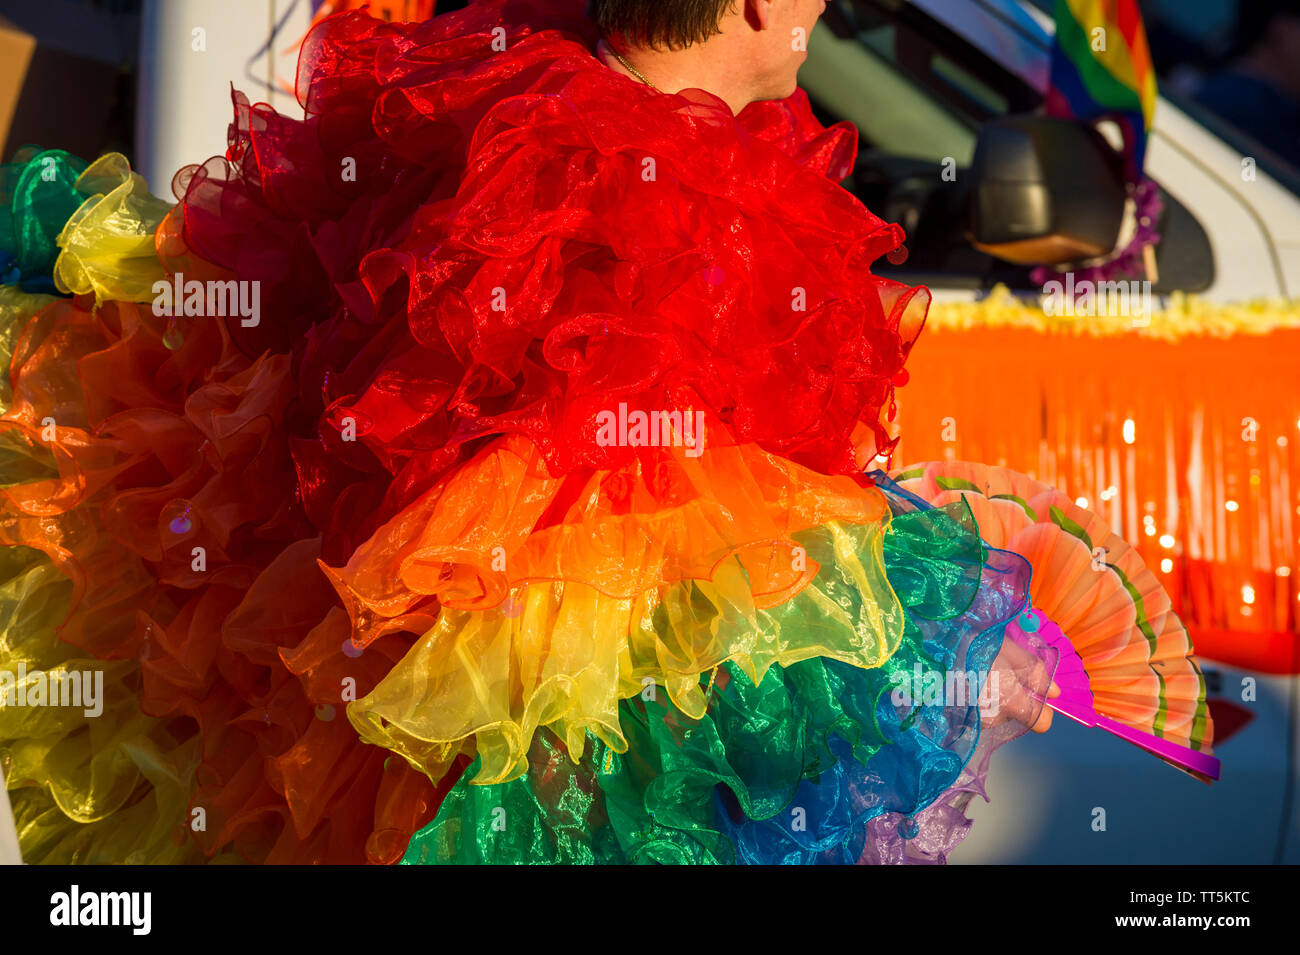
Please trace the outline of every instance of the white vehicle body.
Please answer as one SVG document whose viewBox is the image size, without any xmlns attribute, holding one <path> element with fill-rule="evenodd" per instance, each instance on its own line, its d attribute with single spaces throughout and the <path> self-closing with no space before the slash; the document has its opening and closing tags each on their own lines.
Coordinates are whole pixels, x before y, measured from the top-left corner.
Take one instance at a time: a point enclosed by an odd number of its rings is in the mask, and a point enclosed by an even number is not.
<svg viewBox="0 0 1300 955">
<path fill-rule="evenodd" d="M 0 865 L 18 865 L 22 863 L 18 839 L 7 794 L 1 778 L 0 781 Z"/>
</svg>

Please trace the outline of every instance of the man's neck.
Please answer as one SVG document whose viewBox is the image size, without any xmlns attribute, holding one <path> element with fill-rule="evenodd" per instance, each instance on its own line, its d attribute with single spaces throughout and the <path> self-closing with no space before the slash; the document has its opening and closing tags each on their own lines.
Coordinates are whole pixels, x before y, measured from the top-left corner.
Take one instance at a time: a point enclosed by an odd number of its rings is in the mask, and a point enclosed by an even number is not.
<svg viewBox="0 0 1300 955">
<path fill-rule="evenodd" d="M 597 49 L 597 56 L 610 68 L 639 81 L 614 55 L 615 50 L 646 80 L 661 92 L 675 93 L 685 89 L 701 89 L 713 94 L 723 100 L 735 115 L 754 99 L 752 86 L 747 79 L 725 65 L 737 61 L 728 49 L 723 36 L 684 49 L 666 50 L 622 45 L 617 38 L 612 42 L 603 39 Z"/>
</svg>

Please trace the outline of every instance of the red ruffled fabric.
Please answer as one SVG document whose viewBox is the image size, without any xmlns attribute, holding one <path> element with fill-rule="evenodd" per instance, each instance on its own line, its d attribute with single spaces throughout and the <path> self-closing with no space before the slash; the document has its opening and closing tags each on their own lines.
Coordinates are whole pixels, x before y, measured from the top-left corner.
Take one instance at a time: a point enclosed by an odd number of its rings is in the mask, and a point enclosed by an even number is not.
<svg viewBox="0 0 1300 955">
<path fill-rule="evenodd" d="M 747 108 L 737 122 L 720 99 L 702 91 L 666 96 L 606 69 L 593 54 L 596 38 L 578 0 L 538 4 L 485 0 L 464 11 L 411 26 L 346 14 L 323 21 L 304 45 L 298 92 L 309 118 L 303 124 L 237 98 L 229 158 L 182 173 L 186 239 L 200 256 L 262 283 L 264 321 L 255 329 L 231 328 L 245 351 L 298 349 L 300 394 L 306 412 L 320 412 L 318 432 L 293 446 L 307 512 L 327 533 L 327 559 L 339 564 L 364 537 L 496 434 L 520 433 L 540 448 L 552 473 L 624 466 L 645 449 L 598 446 L 595 419 L 599 411 L 699 408 L 729 441 L 753 444 L 824 473 L 856 473 L 853 428 L 866 421 L 878 450 L 887 451 L 894 381 L 925 317 L 929 293 L 874 277 L 868 267 L 904 239 L 839 186 L 856 150 L 856 131 L 846 123 L 826 131 L 813 118 L 805 94 Z M 350 423 L 358 440 L 341 440 Z"/>
<path fill-rule="evenodd" d="M 597 411 L 701 409 L 725 443 L 752 444 L 818 472 L 856 476 L 861 454 L 889 450 L 894 385 L 928 308 L 928 293 L 871 276 L 869 265 L 904 239 L 838 186 L 857 149 L 853 127 L 821 128 L 803 96 L 750 106 L 738 119 L 711 93 L 664 96 L 607 69 L 593 55 L 596 38 L 578 0 L 538 3 L 486 0 L 422 24 L 389 24 L 355 12 L 325 19 L 306 41 L 297 79 L 306 120 L 288 119 L 235 93 L 228 155 L 182 171 L 172 186 L 182 202 L 157 232 L 158 255 L 169 273 L 260 282 L 260 323 L 244 328 L 238 318 L 179 320 L 184 343 L 147 306 L 79 300 L 51 307 L 31 321 L 14 353 L 14 406 L 0 422 L 0 440 L 56 467 L 59 476 L 0 491 L 0 537 L 42 548 L 75 583 L 73 607 L 60 636 L 102 659 L 142 659 L 144 711 L 197 725 L 203 751 L 194 803 L 207 817 L 194 839 L 210 854 L 230 849 L 255 862 L 395 862 L 459 773 L 438 786 L 383 750 L 361 744 L 343 714 L 340 687 L 365 696 L 434 621 L 436 606 L 400 619 L 364 647 L 352 643 L 352 623 L 319 565 L 341 567 L 374 533 L 501 434 L 531 440 L 555 477 L 627 466 L 661 449 L 601 446 L 594 438 Z"/>
</svg>

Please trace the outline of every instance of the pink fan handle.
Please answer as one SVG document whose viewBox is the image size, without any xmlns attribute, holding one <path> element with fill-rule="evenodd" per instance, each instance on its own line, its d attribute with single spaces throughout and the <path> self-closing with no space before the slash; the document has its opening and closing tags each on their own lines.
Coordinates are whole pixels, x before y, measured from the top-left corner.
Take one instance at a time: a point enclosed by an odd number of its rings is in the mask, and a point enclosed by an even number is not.
<svg viewBox="0 0 1300 955">
<path fill-rule="evenodd" d="M 1044 701 L 1052 709 L 1088 727 L 1097 727 L 1136 745 L 1177 766 L 1210 779 L 1219 780 L 1221 765 L 1218 759 L 1126 725 L 1096 711 L 1088 675 L 1078 653 L 1059 627 L 1040 611 L 1032 608 L 1007 625 L 1008 629 L 1014 628 L 1021 635 L 1034 634 L 1059 650 L 1060 654 L 1055 680 L 1061 692 L 1057 698 Z M 1037 627 L 1031 624 L 1031 616 Z"/>
</svg>

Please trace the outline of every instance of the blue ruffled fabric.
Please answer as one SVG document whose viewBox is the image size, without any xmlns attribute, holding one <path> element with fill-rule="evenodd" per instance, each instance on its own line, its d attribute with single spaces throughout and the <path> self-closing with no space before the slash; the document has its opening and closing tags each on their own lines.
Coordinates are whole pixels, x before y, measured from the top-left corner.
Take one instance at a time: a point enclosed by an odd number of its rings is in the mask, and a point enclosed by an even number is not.
<svg viewBox="0 0 1300 955">
<path fill-rule="evenodd" d="M 982 725 L 978 700 L 1002 645 L 1005 625 L 1027 608 L 1031 568 L 1024 558 L 1009 552 L 986 547 L 980 584 L 963 613 L 953 618 L 936 617 L 942 598 L 931 585 L 943 581 L 944 574 L 931 574 L 911 549 L 899 547 L 891 535 L 886 537 L 885 560 L 891 584 L 907 578 L 910 586 L 899 591 L 925 594 L 924 602 L 904 603 L 908 627 L 921 635 L 919 653 L 914 640 L 906 640 L 888 667 L 866 671 L 830 659 L 824 662 L 848 700 L 876 700 L 873 714 L 854 713 L 865 724 L 871 717 L 886 743 L 864 760 L 851 742 L 834 735 L 828 744 L 837 762 L 818 778 L 804 778 L 790 803 L 806 813 L 781 812 L 765 820 L 747 819 L 736 825 L 720 790 L 718 798 L 722 828 L 736 845 L 738 861 L 747 864 L 856 864 L 863 856 L 872 820 L 889 815 L 904 817 L 893 826 L 895 836 L 904 841 L 920 836 L 920 824 L 913 818 L 956 784 L 977 750 Z M 917 706 L 896 706 L 892 676 L 916 669 L 943 679 L 948 671 L 975 675 L 974 700 L 966 689 L 968 705 L 956 706 L 930 702 L 924 692 Z M 934 510 L 930 504 L 901 488 L 880 471 L 871 475 L 888 499 L 894 516 Z"/>
</svg>

